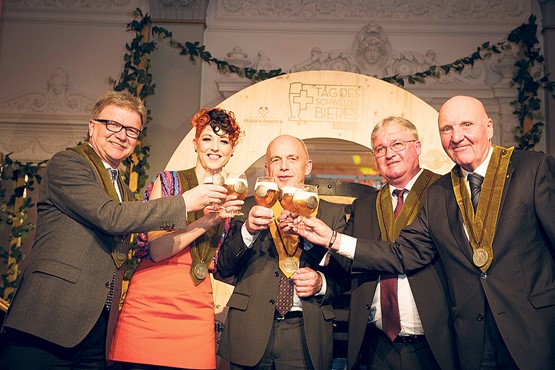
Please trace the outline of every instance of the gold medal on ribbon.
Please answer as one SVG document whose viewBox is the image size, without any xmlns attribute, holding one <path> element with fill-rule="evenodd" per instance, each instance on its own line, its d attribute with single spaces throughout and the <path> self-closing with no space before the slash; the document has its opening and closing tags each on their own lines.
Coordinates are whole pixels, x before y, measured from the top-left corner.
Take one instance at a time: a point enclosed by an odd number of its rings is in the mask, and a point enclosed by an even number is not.
<svg viewBox="0 0 555 370">
<path fill-rule="evenodd" d="M 480 247 L 473 251 L 473 262 L 477 267 L 481 267 L 485 265 L 487 262 L 489 258 L 489 254 L 486 248 Z"/>
<path fill-rule="evenodd" d="M 297 257 L 293 256 L 286 257 L 283 263 L 283 267 L 286 272 L 291 274 L 291 275 L 297 271 L 299 267 L 299 261 Z"/>
<path fill-rule="evenodd" d="M 193 272 L 196 278 L 200 280 L 202 280 L 207 276 L 208 272 L 208 265 L 204 262 L 198 262 L 195 266 L 193 270 Z"/>
</svg>

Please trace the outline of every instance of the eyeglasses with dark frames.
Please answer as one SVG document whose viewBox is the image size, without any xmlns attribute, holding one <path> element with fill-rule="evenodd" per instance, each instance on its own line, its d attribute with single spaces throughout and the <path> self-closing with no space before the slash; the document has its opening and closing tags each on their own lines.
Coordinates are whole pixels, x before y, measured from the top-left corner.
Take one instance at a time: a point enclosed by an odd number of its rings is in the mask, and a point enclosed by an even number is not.
<svg viewBox="0 0 555 370">
<path fill-rule="evenodd" d="M 122 129 L 126 129 L 125 130 L 127 137 L 134 139 L 137 139 L 140 135 L 142 131 L 136 128 L 128 126 L 125 126 L 115 121 L 104 119 L 92 119 L 95 121 L 104 124 L 108 130 L 109 131 L 115 133 L 119 133 Z"/>
<path fill-rule="evenodd" d="M 399 152 L 405 149 L 406 147 L 406 143 L 419 141 L 417 140 L 408 140 L 404 141 L 397 141 L 387 146 L 381 146 L 374 149 L 372 151 L 376 159 L 385 156 L 387 151 L 388 146 L 393 152 Z"/>
</svg>

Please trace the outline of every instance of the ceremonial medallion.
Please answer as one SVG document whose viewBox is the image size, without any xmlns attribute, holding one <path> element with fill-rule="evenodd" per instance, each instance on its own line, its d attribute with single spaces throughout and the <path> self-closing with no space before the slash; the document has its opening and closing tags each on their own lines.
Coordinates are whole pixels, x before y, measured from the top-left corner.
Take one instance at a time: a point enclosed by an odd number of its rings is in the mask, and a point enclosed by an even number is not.
<svg viewBox="0 0 555 370">
<path fill-rule="evenodd" d="M 193 272 L 196 278 L 200 280 L 202 280 L 207 276 L 208 272 L 208 266 L 206 263 L 202 262 L 198 262 L 195 266 L 193 270 Z"/>
<path fill-rule="evenodd" d="M 485 265 L 488 261 L 489 257 L 488 251 L 484 248 L 480 247 L 480 248 L 475 249 L 473 253 L 473 262 L 477 267 L 481 267 Z"/>
<path fill-rule="evenodd" d="M 297 259 L 293 257 L 288 257 L 284 260 L 283 265 L 283 267 L 286 272 L 292 274 L 298 270 L 299 266 Z"/>
</svg>

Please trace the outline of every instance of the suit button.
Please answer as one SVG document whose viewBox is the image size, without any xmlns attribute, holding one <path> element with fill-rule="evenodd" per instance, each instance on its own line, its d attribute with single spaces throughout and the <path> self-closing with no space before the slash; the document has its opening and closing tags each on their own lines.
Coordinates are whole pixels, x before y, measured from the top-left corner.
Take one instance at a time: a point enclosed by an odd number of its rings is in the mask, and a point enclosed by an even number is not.
<svg viewBox="0 0 555 370">
<path fill-rule="evenodd" d="M 488 275 L 486 272 L 482 272 L 481 275 L 480 275 L 483 280 L 487 279 Z"/>
<path fill-rule="evenodd" d="M 365 307 L 368 311 L 369 310 L 371 309 L 371 305 L 370 304 L 366 304 Z"/>
<path fill-rule="evenodd" d="M 270 299 L 269 303 L 273 305 L 275 304 L 275 300 L 274 299 Z"/>
<path fill-rule="evenodd" d="M 476 318 L 477 321 L 483 321 L 484 319 L 484 315 L 482 314 L 478 314 Z"/>
<path fill-rule="evenodd" d="M 279 277 L 279 272 L 277 271 L 274 272 L 275 277 Z"/>
</svg>

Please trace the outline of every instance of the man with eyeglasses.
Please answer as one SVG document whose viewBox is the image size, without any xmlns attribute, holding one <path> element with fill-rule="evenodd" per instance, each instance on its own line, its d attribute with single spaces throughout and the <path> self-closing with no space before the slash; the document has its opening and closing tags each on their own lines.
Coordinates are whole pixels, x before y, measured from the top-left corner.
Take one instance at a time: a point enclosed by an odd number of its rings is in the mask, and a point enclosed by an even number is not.
<svg viewBox="0 0 555 370">
<path fill-rule="evenodd" d="M 369 369 L 411 370 L 416 369 L 455 369 L 449 306 L 444 269 L 437 256 L 429 266 L 416 273 L 396 275 L 380 273 L 355 266 L 352 272 L 351 299 L 348 336 L 348 368 L 364 366 Z M 441 176 L 420 167 L 419 160 L 421 149 L 417 128 L 405 118 L 392 116 L 383 119 L 375 125 L 371 135 L 371 141 L 377 168 L 387 182 L 380 190 L 355 200 L 345 233 L 356 238 L 394 240 L 404 226 L 412 222 L 422 205 L 422 199 L 427 188 Z"/>
<path fill-rule="evenodd" d="M 553 212 L 555 201 L 555 158 L 540 152 L 514 150 L 492 144 L 493 122 L 488 116 L 482 102 L 470 96 L 455 96 L 444 103 L 439 112 L 438 126 L 444 150 L 456 164 L 451 171 L 429 187 L 419 214 L 413 223 L 401 231 L 394 243 L 373 241 L 339 234 L 331 248 L 341 254 L 348 254 L 347 250 L 354 245 L 353 268 L 398 273 L 408 273 L 424 268 L 438 255 L 445 267 L 450 297 L 458 365 L 462 369 L 551 369 L 555 360 L 555 218 Z M 306 229 L 293 228 L 298 234 L 319 245 L 327 245 L 333 232 L 315 218 L 303 220 Z M 291 226 L 284 222 L 284 232 Z"/>
<path fill-rule="evenodd" d="M 129 246 L 129 234 L 141 231 L 184 229 L 187 224 L 187 212 L 201 210 L 208 204 L 226 199 L 225 187 L 214 185 L 200 185 L 180 196 L 162 198 L 147 202 L 132 202 L 132 192 L 121 180 L 117 170 L 123 160 L 133 153 L 146 118 L 146 109 L 141 100 L 126 92 L 107 92 L 100 97 L 93 108 L 88 126 L 87 143 L 57 153 L 50 159 L 41 183 L 36 236 L 32 251 L 25 260 L 26 266 L 3 326 L 4 343 L 0 353 L 0 370 L 81 368 L 102 369 L 106 367 L 106 353 L 118 315 L 122 279 Z"/>
</svg>

